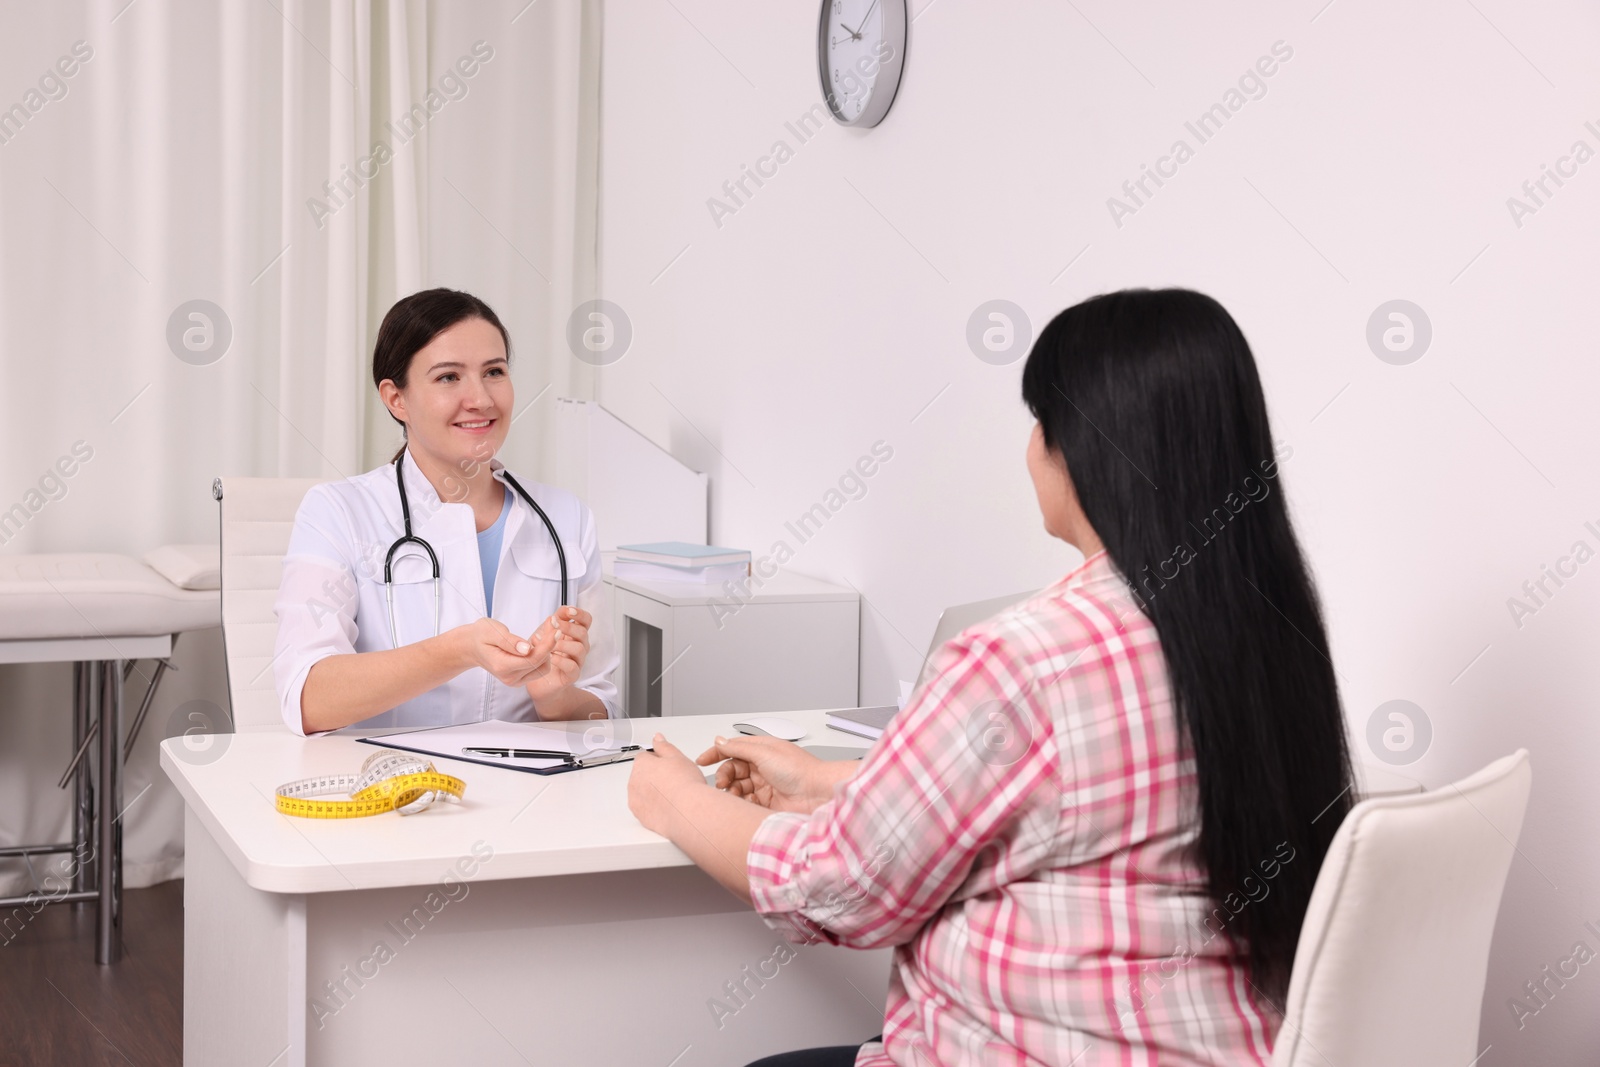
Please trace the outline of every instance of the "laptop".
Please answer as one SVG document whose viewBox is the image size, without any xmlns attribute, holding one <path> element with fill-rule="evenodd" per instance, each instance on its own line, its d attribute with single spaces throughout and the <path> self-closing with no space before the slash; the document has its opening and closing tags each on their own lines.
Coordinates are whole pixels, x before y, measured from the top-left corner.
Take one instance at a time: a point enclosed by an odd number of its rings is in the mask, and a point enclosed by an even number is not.
<svg viewBox="0 0 1600 1067">
<path fill-rule="evenodd" d="M 1033 595 L 1037 590 L 1027 591 L 950 607 L 941 614 L 918 674 L 916 687 L 920 687 L 933 656 L 943 645 L 967 628 Z M 826 715 L 826 723 L 829 727 L 874 740 L 881 735 L 898 708 L 894 706 L 876 707 L 831 711 Z"/>
<path fill-rule="evenodd" d="M 924 680 L 923 675 L 936 652 L 946 643 L 967 628 L 999 613 L 1005 609 L 1034 595 L 1038 590 L 1029 590 L 1021 592 L 971 603 L 949 607 L 941 614 L 915 684 L 919 687 Z"/>
</svg>

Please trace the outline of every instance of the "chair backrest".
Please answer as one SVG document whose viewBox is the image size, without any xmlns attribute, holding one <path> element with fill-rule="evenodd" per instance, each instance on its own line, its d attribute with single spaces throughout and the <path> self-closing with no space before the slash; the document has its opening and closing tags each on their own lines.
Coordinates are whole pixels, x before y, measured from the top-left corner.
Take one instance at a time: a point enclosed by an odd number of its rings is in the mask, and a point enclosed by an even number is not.
<svg viewBox="0 0 1600 1067">
<path fill-rule="evenodd" d="M 1338 830 L 1317 879 L 1296 952 L 1283 1024 L 1274 1052 L 1273 1067 L 1415 1067 L 1422 1064 L 1474 1063 L 1490 943 L 1507 873 L 1519 835 L 1532 781 L 1526 749 L 1495 761 L 1468 778 L 1426 794 L 1369 799 L 1356 805 Z"/>
<path fill-rule="evenodd" d="M 277 629 L 274 604 L 295 516 L 304 494 L 323 479 L 259 478 L 216 478 L 213 487 L 220 515 L 222 629 L 232 718 L 235 730 L 286 729 L 280 713 L 272 666 Z"/>
<path fill-rule="evenodd" d="M 949 607 L 944 610 L 939 619 L 919 672 L 917 683 L 920 687 L 929 662 L 940 647 L 963 630 L 1033 595 L 1036 589 Z"/>
</svg>

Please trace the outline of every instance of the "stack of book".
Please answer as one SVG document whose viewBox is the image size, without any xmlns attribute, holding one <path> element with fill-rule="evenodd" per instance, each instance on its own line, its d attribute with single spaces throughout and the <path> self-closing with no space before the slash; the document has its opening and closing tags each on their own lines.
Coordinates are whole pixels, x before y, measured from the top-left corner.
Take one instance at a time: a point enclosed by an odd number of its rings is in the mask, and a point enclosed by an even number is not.
<svg viewBox="0 0 1600 1067">
<path fill-rule="evenodd" d="M 720 584 L 725 581 L 739 581 L 749 575 L 751 553 L 747 550 L 673 542 L 619 545 L 613 566 L 616 577 L 650 581 Z"/>
</svg>

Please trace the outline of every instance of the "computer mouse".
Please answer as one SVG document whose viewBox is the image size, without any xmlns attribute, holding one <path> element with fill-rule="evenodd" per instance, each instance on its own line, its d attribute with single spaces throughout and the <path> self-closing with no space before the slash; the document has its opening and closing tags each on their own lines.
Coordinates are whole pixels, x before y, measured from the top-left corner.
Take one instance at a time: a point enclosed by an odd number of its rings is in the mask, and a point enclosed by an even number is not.
<svg viewBox="0 0 1600 1067">
<path fill-rule="evenodd" d="M 744 735 L 770 736 L 790 741 L 797 741 L 807 735 L 806 731 L 794 722 L 778 717 L 763 716 L 750 718 L 733 724 L 734 729 Z"/>
</svg>

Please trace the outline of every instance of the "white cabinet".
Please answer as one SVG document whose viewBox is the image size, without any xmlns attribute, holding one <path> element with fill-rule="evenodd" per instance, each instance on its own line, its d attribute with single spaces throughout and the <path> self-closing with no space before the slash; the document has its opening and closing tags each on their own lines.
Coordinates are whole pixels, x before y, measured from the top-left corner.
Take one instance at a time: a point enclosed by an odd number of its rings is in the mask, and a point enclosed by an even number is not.
<svg viewBox="0 0 1600 1067">
<path fill-rule="evenodd" d="M 855 591 L 814 579 L 780 572 L 756 589 L 752 578 L 749 598 L 733 599 L 719 586 L 646 581 L 605 576 L 613 598 L 613 619 L 621 656 L 618 690 L 629 717 L 696 714 L 748 714 L 859 706 L 859 596 Z"/>
</svg>

